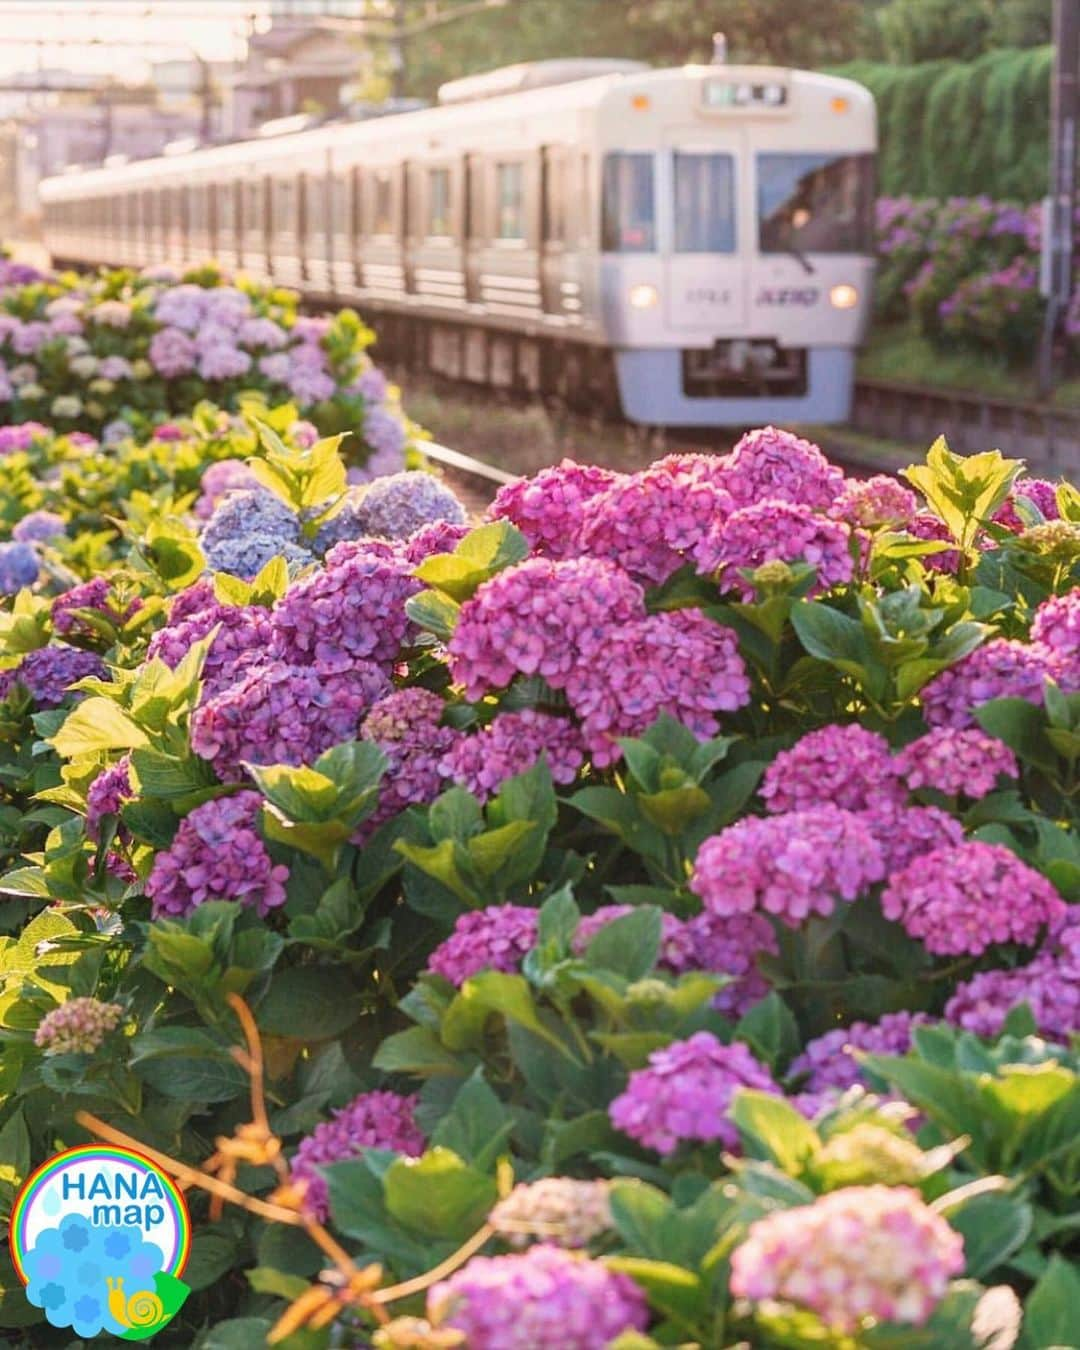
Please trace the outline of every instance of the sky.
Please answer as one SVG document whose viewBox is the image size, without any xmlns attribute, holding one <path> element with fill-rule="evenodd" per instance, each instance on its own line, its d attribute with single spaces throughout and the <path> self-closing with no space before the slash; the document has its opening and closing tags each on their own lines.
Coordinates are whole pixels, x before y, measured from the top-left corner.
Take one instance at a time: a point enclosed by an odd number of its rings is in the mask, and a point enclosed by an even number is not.
<svg viewBox="0 0 1080 1350">
<path fill-rule="evenodd" d="M 0 77 L 42 66 L 52 69 L 67 68 L 83 72 L 143 75 L 146 61 L 188 57 L 193 46 L 206 60 L 230 60 L 243 55 L 243 36 L 253 18 L 264 20 L 270 8 L 269 0 L 0 0 Z"/>
</svg>

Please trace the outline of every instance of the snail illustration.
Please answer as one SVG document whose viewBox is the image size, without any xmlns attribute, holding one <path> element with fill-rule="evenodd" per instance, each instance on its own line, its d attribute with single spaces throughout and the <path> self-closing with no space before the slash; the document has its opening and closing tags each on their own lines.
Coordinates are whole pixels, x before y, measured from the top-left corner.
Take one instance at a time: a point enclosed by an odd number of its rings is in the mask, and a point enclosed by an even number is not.
<svg viewBox="0 0 1080 1350">
<path fill-rule="evenodd" d="M 129 1298 L 125 1298 L 123 1277 L 106 1277 L 108 1288 L 108 1307 L 111 1317 L 119 1324 L 127 1328 L 152 1326 L 165 1316 L 162 1299 L 152 1290 L 143 1290 L 133 1293 Z"/>
</svg>

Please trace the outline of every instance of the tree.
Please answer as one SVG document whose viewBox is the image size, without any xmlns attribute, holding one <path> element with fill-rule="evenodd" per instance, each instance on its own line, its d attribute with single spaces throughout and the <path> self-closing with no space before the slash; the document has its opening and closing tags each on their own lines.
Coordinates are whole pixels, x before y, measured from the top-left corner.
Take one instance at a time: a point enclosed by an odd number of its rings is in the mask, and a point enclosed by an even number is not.
<svg viewBox="0 0 1080 1350">
<path fill-rule="evenodd" d="M 987 49 L 991 23 L 990 13 L 984 0 L 892 0 L 878 14 L 877 19 L 886 60 L 899 65 L 909 65 L 936 59 L 972 60 Z"/>
</svg>

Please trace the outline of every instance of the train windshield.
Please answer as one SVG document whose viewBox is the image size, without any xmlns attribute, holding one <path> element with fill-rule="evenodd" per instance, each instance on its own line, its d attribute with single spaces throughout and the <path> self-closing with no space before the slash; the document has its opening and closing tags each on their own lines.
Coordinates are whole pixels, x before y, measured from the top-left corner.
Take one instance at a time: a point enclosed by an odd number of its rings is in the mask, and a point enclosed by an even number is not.
<svg viewBox="0 0 1080 1350">
<path fill-rule="evenodd" d="M 837 155 L 829 153 L 764 153 L 757 156 L 759 244 L 762 253 L 870 253 L 873 245 L 874 160 L 872 155 Z"/>
<path fill-rule="evenodd" d="M 613 153 L 605 156 L 603 169 L 602 246 L 604 252 L 655 252 L 655 210 L 654 155 L 644 153 Z"/>
<path fill-rule="evenodd" d="M 735 251 L 735 178 L 734 157 L 728 154 L 704 152 L 675 152 L 674 159 L 675 218 L 675 251 L 681 253 L 731 253 Z"/>
</svg>

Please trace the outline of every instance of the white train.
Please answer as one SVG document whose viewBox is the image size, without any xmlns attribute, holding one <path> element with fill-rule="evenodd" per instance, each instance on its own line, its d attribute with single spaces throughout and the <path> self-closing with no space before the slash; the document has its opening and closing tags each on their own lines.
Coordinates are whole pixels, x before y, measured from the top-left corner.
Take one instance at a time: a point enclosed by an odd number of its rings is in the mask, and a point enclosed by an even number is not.
<svg viewBox="0 0 1080 1350">
<path fill-rule="evenodd" d="M 316 302 L 353 303 L 377 323 L 382 360 L 399 359 L 457 379 L 560 396 L 575 406 L 603 403 L 638 424 L 689 426 L 844 420 L 849 413 L 854 359 L 870 309 L 876 120 L 872 95 L 853 81 L 798 70 L 718 65 L 656 71 L 627 62 L 559 61 L 509 68 L 445 85 L 434 108 L 52 178 L 41 185 L 47 246 L 59 261 L 112 264 L 192 264 L 210 260 L 299 289 Z"/>
</svg>

